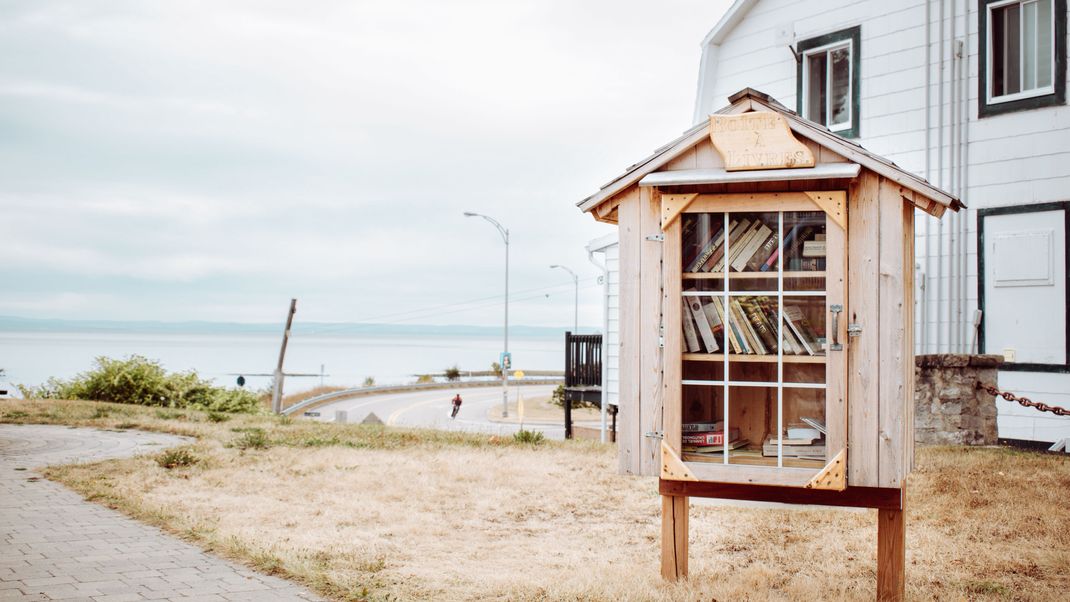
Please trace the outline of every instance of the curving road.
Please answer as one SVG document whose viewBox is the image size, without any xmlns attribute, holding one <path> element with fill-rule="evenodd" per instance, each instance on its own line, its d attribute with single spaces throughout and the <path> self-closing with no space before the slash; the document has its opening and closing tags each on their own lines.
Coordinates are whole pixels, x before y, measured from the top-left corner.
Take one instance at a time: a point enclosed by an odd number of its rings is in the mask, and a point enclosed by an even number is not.
<svg viewBox="0 0 1070 602">
<path fill-rule="evenodd" d="M 315 419 L 323 421 L 335 421 L 336 411 L 346 411 L 348 422 L 361 422 L 372 411 L 385 423 L 392 426 L 408 426 L 509 435 L 519 430 L 519 424 L 494 422 L 487 418 L 489 410 L 499 415 L 502 404 L 502 390 L 496 387 L 485 388 L 444 389 L 398 393 L 387 393 L 341 400 L 328 403 L 313 410 L 320 414 Z M 564 424 L 525 423 L 525 429 L 541 431 L 549 438 L 564 439 Z M 545 397 L 551 394 L 556 385 L 533 385 L 519 387 L 519 394 L 525 398 Z M 456 419 L 450 420 L 451 398 L 459 391 L 463 400 L 462 409 Z M 517 387 L 509 389 L 510 403 L 517 400 Z"/>
</svg>

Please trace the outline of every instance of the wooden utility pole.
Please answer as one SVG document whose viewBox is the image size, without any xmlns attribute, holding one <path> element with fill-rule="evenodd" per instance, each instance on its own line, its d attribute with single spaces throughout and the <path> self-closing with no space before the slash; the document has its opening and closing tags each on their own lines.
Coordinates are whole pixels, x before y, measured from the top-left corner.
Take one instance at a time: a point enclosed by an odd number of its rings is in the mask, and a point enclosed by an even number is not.
<svg viewBox="0 0 1070 602">
<path fill-rule="evenodd" d="M 272 411 L 277 414 L 281 413 L 282 409 L 282 404 L 284 373 L 283 370 L 285 353 L 292 325 L 293 318 L 296 311 L 296 299 L 291 299 L 281 346 L 277 367 L 274 373 L 274 385 L 272 399 Z"/>
</svg>

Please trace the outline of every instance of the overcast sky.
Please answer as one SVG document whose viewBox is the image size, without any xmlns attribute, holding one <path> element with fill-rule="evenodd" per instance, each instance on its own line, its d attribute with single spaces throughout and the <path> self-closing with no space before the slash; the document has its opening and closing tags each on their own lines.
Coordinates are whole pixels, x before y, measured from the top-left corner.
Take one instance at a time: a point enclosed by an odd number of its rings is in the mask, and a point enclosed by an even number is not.
<svg viewBox="0 0 1070 602">
<path fill-rule="evenodd" d="M 435 1 L 59 1 L 0 2 L 0 315 L 73 319 L 202 320 L 253 322 L 281 320 L 290 296 L 299 298 L 299 320 L 495 325 L 501 322 L 503 244 L 490 223 L 461 216 L 467 210 L 490 214 L 511 230 L 511 324 L 562 326 L 572 323 L 572 278 L 549 264 L 566 264 L 581 275 L 580 324 L 600 324 L 600 291 L 583 245 L 614 230 L 577 211 L 575 203 L 690 125 L 702 39 L 727 7 L 729 0 L 644 2 L 628 0 Z"/>
</svg>

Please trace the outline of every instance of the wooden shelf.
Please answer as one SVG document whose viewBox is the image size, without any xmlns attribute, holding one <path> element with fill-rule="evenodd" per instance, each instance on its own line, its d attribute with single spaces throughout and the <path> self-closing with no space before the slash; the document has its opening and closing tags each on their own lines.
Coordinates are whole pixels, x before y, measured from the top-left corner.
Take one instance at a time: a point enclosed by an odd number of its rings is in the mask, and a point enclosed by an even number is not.
<svg viewBox="0 0 1070 602">
<path fill-rule="evenodd" d="M 777 363 L 777 355 L 729 354 L 729 362 L 750 363 Z M 826 361 L 826 356 L 822 355 L 783 355 L 784 363 L 815 364 L 824 364 Z M 685 353 L 682 356 L 684 361 L 693 361 L 724 362 L 724 354 Z"/>
<path fill-rule="evenodd" d="M 773 271 L 767 272 L 729 272 L 729 280 L 766 279 L 777 279 L 778 272 Z M 683 280 L 700 280 L 723 279 L 725 274 L 721 272 L 712 273 L 708 272 L 687 272 L 682 275 Z M 787 271 L 783 273 L 784 278 L 822 278 L 826 277 L 826 271 Z"/>
<path fill-rule="evenodd" d="M 743 455 L 733 456 L 729 450 L 729 465 L 766 466 L 777 467 L 777 457 Z M 784 457 L 782 466 L 793 468 L 822 468 L 825 464 L 825 460 L 816 460 Z M 680 455 L 683 461 L 722 464 L 724 460 L 722 454 L 699 454 L 684 452 Z"/>
</svg>

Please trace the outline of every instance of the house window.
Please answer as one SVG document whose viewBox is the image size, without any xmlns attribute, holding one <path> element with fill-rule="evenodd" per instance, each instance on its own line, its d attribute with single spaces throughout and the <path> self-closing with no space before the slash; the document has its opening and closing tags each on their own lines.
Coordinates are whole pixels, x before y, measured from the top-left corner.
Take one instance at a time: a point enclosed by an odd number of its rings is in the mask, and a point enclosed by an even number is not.
<svg viewBox="0 0 1070 602">
<path fill-rule="evenodd" d="M 981 116 L 1056 104 L 1063 104 L 1065 96 L 1065 44 L 1066 0 L 982 0 L 980 14 L 981 56 L 984 63 L 981 69 Z"/>
<path fill-rule="evenodd" d="M 832 131 L 846 137 L 857 137 L 859 129 L 859 66 L 860 26 L 798 42 L 797 95 L 798 113 L 807 119 L 826 126 Z"/>
</svg>

